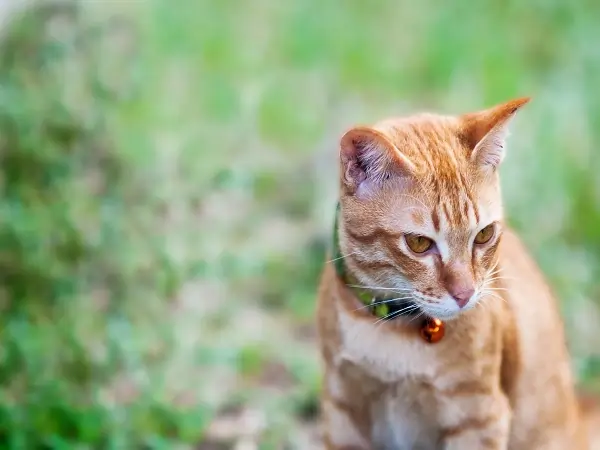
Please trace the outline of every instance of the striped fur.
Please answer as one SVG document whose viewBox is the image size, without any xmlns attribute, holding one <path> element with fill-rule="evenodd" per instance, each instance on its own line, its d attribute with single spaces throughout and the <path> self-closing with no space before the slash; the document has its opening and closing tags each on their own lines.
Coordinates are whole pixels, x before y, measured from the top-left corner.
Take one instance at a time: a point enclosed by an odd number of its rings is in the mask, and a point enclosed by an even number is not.
<svg viewBox="0 0 600 450">
<path fill-rule="evenodd" d="M 410 297 L 424 314 L 446 320 L 446 336 L 439 344 L 429 345 L 419 338 L 417 321 L 402 317 L 378 324 L 337 277 L 330 263 L 325 266 L 319 294 L 318 315 L 320 343 L 325 365 L 323 406 L 325 439 L 327 449 L 507 449 L 511 450 L 589 448 L 574 391 L 562 327 L 553 296 L 538 269 L 509 228 L 505 224 L 497 169 L 504 158 L 506 136 L 511 118 L 529 99 L 518 99 L 478 112 L 457 116 L 426 114 L 386 120 L 369 127 L 358 127 L 346 132 L 340 143 L 340 246 L 346 268 L 359 282 L 381 296 Z M 431 249 L 419 255 L 412 251 L 404 238 L 408 234 L 422 235 L 436 242 Z M 494 235 L 482 245 L 474 242 L 477 233 L 493 223 Z M 466 304 L 457 300 L 467 295 Z"/>
</svg>

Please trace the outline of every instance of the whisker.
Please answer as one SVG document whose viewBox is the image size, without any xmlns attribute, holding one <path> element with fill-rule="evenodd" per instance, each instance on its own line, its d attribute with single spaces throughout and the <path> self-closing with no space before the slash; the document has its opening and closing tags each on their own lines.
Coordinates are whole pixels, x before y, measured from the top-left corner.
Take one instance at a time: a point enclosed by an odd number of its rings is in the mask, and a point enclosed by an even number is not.
<svg viewBox="0 0 600 450">
<path fill-rule="evenodd" d="M 396 316 L 401 315 L 407 312 L 409 312 L 418 308 L 418 305 L 414 304 L 409 304 L 409 305 L 397 311 L 394 311 L 381 318 L 380 318 L 373 324 L 376 324 L 384 320 L 391 318 L 391 316 Z"/>
<path fill-rule="evenodd" d="M 487 290 L 483 290 L 485 291 L 482 291 L 482 296 L 485 295 L 489 296 L 494 297 L 503 301 L 508 304 L 508 301 L 504 298 L 493 292 Z"/>
<path fill-rule="evenodd" d="M 373 325 L 376 326 L 380 325 L 381 323 L 385 321 L 414 310 L 418 308 L 418 306 L 416 305 L 410 305 L 407 307 L 391 313 L 390 313 L 383 317 L 378 319 Z"/>
<path fill-rule="evenodd" d="M 491 286 L 488 284 L 483 284 L 481 288 L 481 290 L 482 292 L 487 291 L 493 292 L 491 291 L 500 292 L 508 292 L 511 290 L 510 289 L 502 287 L 497 287 Z"/>
<path fill-rule="evenodd" d="M 497 262 L 486 274 L 486 278 L 492 277 L 495 277 L 493 279 L 503 279 L 518 280 L 518 278 L 509 276 L 500 275 L 499 274 L 505 269 L 504 267 L 500 267 L 496 268 L 499 262 Z M 500 276 L 496 277 L 493 276 L 498 275 Z"/>
<path fill-rule="evenodd" d="M 501 272 L 504 270 L 504 267 L 498 267 L 498 263 L 497 262 L 494 266 L 487 271 L 488 274 L 500 273 Z"/>
<path fill-rule="evenodd" d="M 375 321 L 373 325 L 376 326 L 382 322 L 383 322 L 392 316 L 398 313 L 398 311 L 394 311 L 394 312 L 389 313 L 383 317 L 380 318 Z"/>
<path fill-rule="evenodd" d="M 335 262 L 335 261 L 343 259 L 347 257 L 355 254 L 359 252 L 355 251 L 348 254 L 337 257 L 327 261 L 327 263 Z"/>
<path fill-rule="evenodd" d="M 374 290 L 379 290 L 383 291 L 385 290 L 394 291 L 410 291 L 413 289 L 409 288 L 399 288 L 379 287 L 371 286 L 359 285 L 347 284 L 348 287 L 365 289 Z"/>
<path fill-rule="evenodd" d="M 421 312 L 410 320 L 409 323 L 416 319 L 417 319 L 423 316 L 425 313 L 426 312 L 422 311 Z"/>
<path fill-rule="evenodd" d="M 403 313 L 407 311 L 412 310 L 419 308 L 419 306 L 415 304 L 411 304 L 406 307 L 399 310 L 398 313 Z"/>
<path fill-rule="evenodd" d="M 490 276 L 501 272 L 501 271 L 505 269 L 502 267 L 498 267 L 499 263 L 499 259 L 494 265 L 494 266 L 489 269 L 486 274 L 486 276 Z"/>
<path fill-rule="evenodd" d="M 401 297 L 389 299 L 384 300 L 372 303 L 368 305 L 364 305 L 352 311 L 357 311 L 366 308 L 382 304 L 390 303 L 396 301 L 401 301 L 408 300 L 412 298 L 413 297 L 410 296 L 406 297 Z"/>
<path fill-rule="evenodd" d="M 497 278 L 485 279 L 483 281 L 482 287 L 486 288 L 493 285 L 495 281 L 503 280 L 506 278 L 502 277 L 495 277 Z M 496 289 L 506 289 L 508 288 L 499 287 Z"/>
<path fill-rule="evenodd" d="M 485 278 L 488 279 L 494 278 L 497 277 L 503 278 L 503 277 L 499 271 L 493 271 L 495 272 L 486 273 Z"/>
<path fill-rule="evenodd" d="M 504 269 L 503 267 L 498 267 L 498 263 L 497 263 L 487 271 L 486 272 L 486 276 L 489 276 L 501 273 Z"/>
<path fill-rule="evenodd" d="M 488 278 L 487 277 L 487 281 L 504 280 L 516 280 L 518 279 L 513 277 L 499 276 L 494 276 L 496 277 Z"/>
<path fill-rule="evenodd" d="M 491 297 L 497 298 L 501 300 L 505 303 L 509 303 L 508 302 L 505 298 L 500 295 L 497 294 L 493 292 L 488 291 L 485 293 Z"/>
<path fill-rule="evenodd" d="M 510 289 L 501 287 L 486 287 L 485 289 L 492 291 L 510 291 Z"/>
</svg>

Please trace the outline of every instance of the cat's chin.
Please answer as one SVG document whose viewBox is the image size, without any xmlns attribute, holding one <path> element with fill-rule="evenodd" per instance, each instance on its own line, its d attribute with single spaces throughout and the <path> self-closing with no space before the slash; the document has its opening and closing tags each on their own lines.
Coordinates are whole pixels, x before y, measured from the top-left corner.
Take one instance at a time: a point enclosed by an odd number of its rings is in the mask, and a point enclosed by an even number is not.
<svg viewBox="0 0 600 450">
<path fill-rule="evenodd" d="M 420 309 L 424 315 L 431 318 L 435 318 L 446 321 L 450 321 L 456 319 L 466 312 L 472 308 L 465 308 L 461 309 L 457 307 L 455 309 L 445 308 L 438 308 L 432 307 L 428 305 L 420 305 Z"/>
<path fill-rule="evenodd" d="M 445 321 L 451 321 L 457 319 L 464 311 L 461 310 L 454 313 L 452 312 L 435 312 L 437 313 L 424 311 L 427 316 L 432 318 L 436 318 Z"/>
</svg>

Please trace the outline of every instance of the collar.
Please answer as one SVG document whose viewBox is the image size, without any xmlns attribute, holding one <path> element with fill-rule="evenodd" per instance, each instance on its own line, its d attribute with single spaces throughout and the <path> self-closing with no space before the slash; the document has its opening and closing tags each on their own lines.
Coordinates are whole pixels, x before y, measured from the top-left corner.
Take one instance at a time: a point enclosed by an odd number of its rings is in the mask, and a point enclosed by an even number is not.
<svg viewBox="0 0 600 450">
<path fill-rule="evenodd" d="M 406 313 L 399 313 L 402 309 L 407 308 L 410 304 L 405 301 L 401 302 L 385 302 L 386 297 L 378 297 L 370 290 L 357 287 L 358 282 L 347 269 L 344 262 L 344 257 L 341 253 L 339 242 L 339 219 L 341 208 L 339 200 L 336 208 L 332 242 L 333 250 L 332 248 L 333 263 L 338 276 L 354 294 L 362 304 L 368 307 L 372 314 L 381 319 L 391 318 L 392 319 L 400 315 L 415 315 L 421 313 L 418 308 L 411 309 L 411 311 Z"/>
</svg>

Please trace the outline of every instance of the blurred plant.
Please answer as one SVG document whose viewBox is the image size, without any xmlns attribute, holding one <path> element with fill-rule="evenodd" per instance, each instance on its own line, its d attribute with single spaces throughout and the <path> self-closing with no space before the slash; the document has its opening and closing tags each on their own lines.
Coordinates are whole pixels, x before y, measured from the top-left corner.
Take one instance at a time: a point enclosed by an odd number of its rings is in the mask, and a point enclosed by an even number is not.
<svg viewBox="0 0 600 450">
<path fill-rule="evenodd" d="M 134 334 L 152 327 L 152 298 L 171 295 L 179 288 L 180 275 L 174 275 L 161 249 L 147 243 L 136 249 L 149 228 L 142 218 L 129 213 L 132 201 L 151 203 L 150 194 L 114 141 L 108 118 L 122 99 L 117 89 L 101 76 L 102 42 L 114 29 L 112 21 L 92 25 L 80 19 L 78 4 L 61 2 L 28 9 L 14 21 L 0 47 L 0 289 L 1 312 L 0 337 L 0 441 L 12 448 L 69 448 L 74 444 L 122 447 L 144 442 L 155 447 L 162 439 L 177 438 L 194 442 L 200 435 L 206 412 L 195 407 L 178 411 L 152 394 L 144 394 L 132 379 L 122 387 L 115 384 L 120 376 L 160 355 L 136 344 Z M 131 314 L 141 303 L 136 299 L 145 299 L 146 313 Z M 154 284 L 144 282 L 151 270 Z M 169 337 L 163 335 L 163 345 L 168 345 Z M 150 243 L 155 237 L 146 233 Z"/>
</svg>

